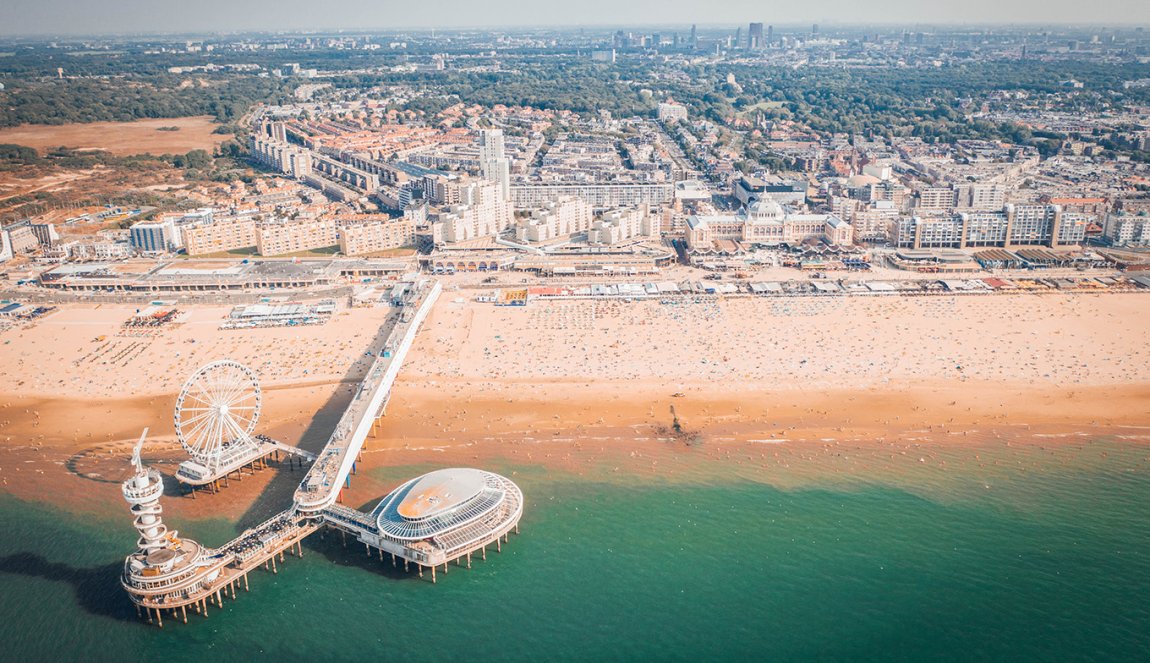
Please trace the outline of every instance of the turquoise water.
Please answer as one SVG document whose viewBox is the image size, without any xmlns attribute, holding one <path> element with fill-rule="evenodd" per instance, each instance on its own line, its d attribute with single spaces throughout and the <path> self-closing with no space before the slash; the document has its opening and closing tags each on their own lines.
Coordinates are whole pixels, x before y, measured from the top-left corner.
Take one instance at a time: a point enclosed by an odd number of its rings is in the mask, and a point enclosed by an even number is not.
<svg viewBox="0 0 1150 663">
<path fill-rule="evenodd" d="M 455 567 L 436 584 L 397 574 L 353 544 L 345 551 L 336 536 L 309 539 L 302 561 L 289 557 L 278 575 L 252 574 L 252 591 L 208 616 L 158 629 L 140 624 L 117 585 L 118 566 L 134 537 L 128 519 L 96 521 L 0 496 L 0 637 L 8 660 L 120 660 L 204 661 L 214 654 L 233 658 L 440 661 L 470 656 L 514 660 L 1085 660 L 1147 660 L 1150 656 L 1150 468 L 1144 446 L 1090 447 L 1090 463 L 1057 462 L 1002 477 L 988 490 L 973 470 L 960 469 L 947 478 L 949 488 L 905 490 L 890 484 L 786 490 L 744 481 L 626 487 L 619 482 L 586 482 L 528 467 L 492 468 L 517 474 L 528 500 L 522 535 L 469 570 Z M 232 531 L 228 523 L 205 521 L 172 525 L 207 544 L 218 544 Z"/>
</svg>

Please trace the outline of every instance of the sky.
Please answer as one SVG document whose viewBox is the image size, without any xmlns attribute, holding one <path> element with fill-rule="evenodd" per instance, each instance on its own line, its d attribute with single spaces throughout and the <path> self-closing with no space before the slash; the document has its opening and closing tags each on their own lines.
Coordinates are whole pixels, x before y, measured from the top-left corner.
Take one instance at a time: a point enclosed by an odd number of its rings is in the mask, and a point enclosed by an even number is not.
<svg viewBox="0 0 1150 663">
<path fill-rule="evenodd" d="M 0 35 L 174 33 L 282 30 L 381 30 L 420 27 L 566 26 L 716 24 L 740 25 L 754 20 L 777 25 L 810 23 L 835 24 L 949 24 L 1033 23 L 1046 24 L 1086 23 L 1115 26 L 1150 25 L 1150 0 L 867 0 L 815 0 L 780 2 L 757 0 L 449 0 L 175 0 L 0 0 Z"/>
</svg>

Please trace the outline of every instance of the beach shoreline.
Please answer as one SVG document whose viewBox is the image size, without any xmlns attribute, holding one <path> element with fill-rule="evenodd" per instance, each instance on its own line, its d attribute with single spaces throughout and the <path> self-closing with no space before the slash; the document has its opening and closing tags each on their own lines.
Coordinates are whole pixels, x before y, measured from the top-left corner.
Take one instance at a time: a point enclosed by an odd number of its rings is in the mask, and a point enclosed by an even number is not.
<svg viewBox="0 0 1150 663">
<path fill-rule="evenodd" d="M 1138 294 L 1035 301 L 1022 295 L 1011 302 L 1018 315 L 1007 319 L 969 299 L 836 305 L 817 302 L 718 301 L 679 308 L 653 303 L 545 303 L 518 310 L 441 300 L 421 330 L 375 437 L 369 438 L 349 500 L 368 502 L 393 488 L 387 468 L 423 465 L 529 467 L 578 480 L 665 482 L 735 478 L 787 486 L 811 485 L 829 479 L 900 481 L 912 468 L 1024 446 L 1042 450 L 1110 440 L 1139 445 L 1150 442 L 1150 365 L 1139 339 Z M 226 307 L 190 307 L 181 325 L 157 334 L 123 368 L 84 362 L 94 347 L 108 342 L 132 307 L 68 306 L 32 327 L 4 332 L 5 365 L 16 368 L 0 378 L 0 492 L 74 511 L 114 515 L 124 508 L 118 492 L 131 446 L 146 425 L 151 431 L 145 457 L 170 476 L 184 456 L 174 437 L 170 415 L 180 383 L 206 360 L 228 357 L 254 366 L 263 379 L 265 398 L 259 432 L 313 451 L 321 448 L 356 387 L 386 309 L 352 309 L 317 327 L 217 331 Z M 249 519 L 270 509 L 282 509 L 302 475 L 275 468 L 235 482 L 218 499 L 168 500 L 181 517 Z M 848 320 L 885 306 L 887 313 L 865 326 Z M 957 348 L 940 357 L 929 349 L 949 342 Z M 129 382 L 119 376 L 135 368 L 145 373 Z M 929 317 L 940 310 L 950 313 L 943 324 Z M 125 347 L 137 340 L 115 337 Z"/>
</svg>

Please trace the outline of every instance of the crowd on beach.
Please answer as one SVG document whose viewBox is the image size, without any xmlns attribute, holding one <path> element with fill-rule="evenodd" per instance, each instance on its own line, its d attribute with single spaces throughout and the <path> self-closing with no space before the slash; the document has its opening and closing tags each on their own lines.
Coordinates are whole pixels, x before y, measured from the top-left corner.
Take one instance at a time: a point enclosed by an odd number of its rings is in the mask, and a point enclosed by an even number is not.
<svg viewBox="0 0 1150 663">
<path fill-rule="evenodd" d="M 1083 296 L 1040 298 L 1019 295 L 984 299 L 939 296 L 930 298 L 809 298 L 720 300 L 716 298 L 631 302 L 581 300 L 540 303 L 521 309 L 466 303 L 440 309 L 430 318 L 428 334 L 420 337 L 407 370 L 409 375 L 471 380 L 484 390 L 484 383 L 502 380 L 612 379 L 710 383 L 737 380 L 787 386 L 851 387 L 897 380 L 970 380 L 1043 382 L 1062 385 L 1131 382 L 1150 377 L 1150 354 L 1138 332 L 1143 300 L 1137 295 L 1111 297 Z"/>
<path fill-rule="evenodd" d="M 227 311 L 217 306 L 187 310 L 181 324 L 147 328 L 152 335 L 141 337 L 117 335 L 130 311 L 127 307 L 77 308 L 66 308 L 28 329 L 13 329 L 3 333 L 5 374 L 0 379 L 0 390 L 19 393 L 101 398 L 175 393 L 194 371 L 208 362 L 226 358 L 242 362 L 256 371 L 263 385 L 347 381 L 356 383 L 371 364 L 372 343 L 386 315 L 386 309 L 360 309 L 335 318 L 343 324 L 304 328 L 288 327 L 219 333 L 217 327 Z"/>
</svg>

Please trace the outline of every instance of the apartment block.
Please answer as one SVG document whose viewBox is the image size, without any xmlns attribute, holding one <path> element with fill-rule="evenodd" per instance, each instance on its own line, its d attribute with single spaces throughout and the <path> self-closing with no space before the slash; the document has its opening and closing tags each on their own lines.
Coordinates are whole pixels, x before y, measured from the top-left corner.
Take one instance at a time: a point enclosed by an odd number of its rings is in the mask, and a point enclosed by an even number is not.
<svg viewBox="0 0 1150 663">
<path fill-rule="evenodd" d="M 412 219 L 403 217 L 395 218 L 384 218 L 377 219 L 353 220 L 339 222 L 339 244 L 341 253 L 347 256 L 360 256 L 412 245 L 415 241 L 415 225 Z"/>
<path fill-rule="evenodd" d="M 212 254 L 248 247 L 256 246 L 256 223 L 250 218 L 242 217 L 231 219 L 220 219 L 214 222 L 194 225 L 183 229 L 185 248 L 188 255 L 192 256 Z"/>
<path fill-rule="evenodd" d="M 257 251 L 261 256 L 273 256 L 333 246 L 339 243 L 334 220 L 308 220 L 279 220 L 261 223 L 256 227 L 255 236 Z"/>
</svg>

